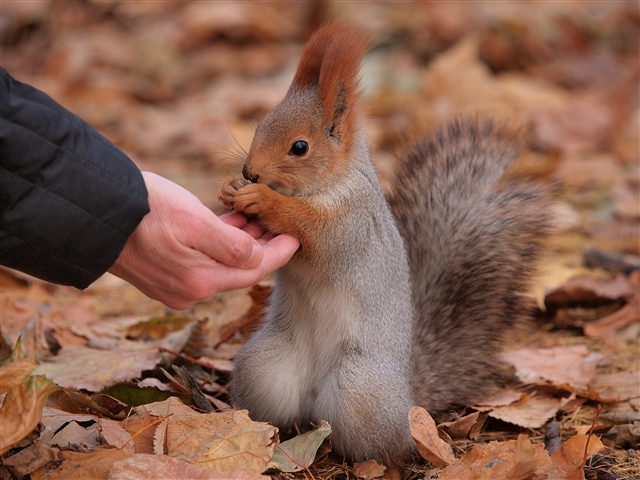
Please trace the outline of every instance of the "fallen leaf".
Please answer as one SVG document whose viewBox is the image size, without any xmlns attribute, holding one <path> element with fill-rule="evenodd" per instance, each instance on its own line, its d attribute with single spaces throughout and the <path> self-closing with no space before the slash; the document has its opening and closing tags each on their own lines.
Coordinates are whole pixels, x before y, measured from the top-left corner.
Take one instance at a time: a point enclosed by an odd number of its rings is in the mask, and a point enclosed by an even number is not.
<svg viewBox="0 0 640 480">
<path fill-rule="evenodd" d="M 100 437 L 105 445 L 109 445 L 126 451 L 131 454 L 135 454 L 134 444 L 131 440 L 132 437 L 130 433 L 125 430 L 120 424 L 121 423 L 114 420 L 104 418 L 100 418 L 98 422 L 100 433 Z"/>
<path fill-rule="evenodd" d="M 64 480 L 72 478 L 75 480 L 108 480 L 111 467 L 115 462 L 129 457 L 130 453 L 111 447 L 99 447 L 88 453 L 83 453 L 71 451 L 61 451 L 60 456 L 63 461 L 59 464 L 49 464 L 42 468 L 34 472 L 31 476 L 32 480 Z"/>
<path fill-rule="evenodd" d="M 155 441 L 156 429 L 160 428 L 161 421 L 163 417 L 159 417 L 151 414 L 145 414 L 132 416 L 119 423 L 132 437 L 132 444 L 136 453 L 145 453 L 150 454 L 157 453 L 155 446 Z M 159 453 L 164 453 L 164 449 Z"/>
<path fill-rule="evenodd" d="M 413 406 L 409 412 L 409 423 L 411 434 L 417 445 L 418 450 L 421 456 L 432 464 L 435 468 L 442 468 L 453 463 L 455 459 L 451 446 L 445 442 L 439 437 L 437 428 L 433 419 L 425 409 L 421 407 Z"/>
<path fill-rule="evenodd" d="M 539 272 L 534 278 L 530 288 L 525 294 L 535 300 L 538 307 L 543 312 L 547 310 L 546 301 L 547 292 L 561 288 L 566 282 L 573 278 L 588 276 L 602 277 L 602 273 L 595 273 L 591 270 L 580 267 L 570 267 L 560 264 L 556 261 L 545 264 L 539 268 Z"/>
<path fill-rule="evenodd" d="M 283 472 L 297 472 L 310 466 L 313 462 L 319 447 L 332 432 L 331 427 L 327 422 L 323 420 L 318 428 L 302 434 L 279 444 L 275 447 L 275 451 L 272 458 L 273 468 Z"/>
<path fill-rule="evenodd" d="M 548 289 L 546 293 L 545 304 L 547 307 L 577 303 L 582 305 L 604 301 L 613 301 L 631 297 L 637 291 L 625 276 L 619 275 L 612 279 L 593 278 L 585 277 L 572 278 L 557 288 Z"/>
<path fill-rule="evenodd" d="M 574 478 L 585 478 L 582 471 L 583 461 L 599 452 L 603 450 L 604 446 L 598 437 L 578 434 L 564 442 L 559 450 L 551 456 L 551 460 L 554 465 L 560 468 L 568 475 L 578 475 Z"/>
<path fill-rule="evenodd" d="M 38 366 L 38 362 L 33 358 L 26 358 L 22 348 L 20 339 L 18 339 L 14 348 L 8 359 L 1 364 L 0 369 L 0 394 L 4 393 L 10 389 L 23 383 L 32 373 L 34 369 Z"/>
<path fill-rule="evenodd" d="M 606 374 L 599 374 L 593 379 L 592 386 L 595 391 L 604 399 L 613 402 L 629 399 L 636 399 L 640 398 L 640 372 L 636 370 L 629 370 L 616 373 Z"/>
<path fill-rule="evenodd" d="M 633 188 L 629 185 L 623 184 L 615 184 L 611 190 L 613 209 L 616 217 L 629 221 L 637 220 L 640 219 L 640 206 L 638 190 Z"/>
<path fill-rule="evenodd" d="M 456 421 L 442 423 L 437 427 L 442 429 L 454 440 L 459 440 L 469 438 L 475 440 L 485 422 L 489 412 L 483 412 L 477 411 L 454 420 Z"/>
<path fill-rule="evenodd" d="M 81 448 L 92 448 L 100 445 L 98 429 L 97 424 L 94 423 L 86 427 L 81 426 L 74 421 L 72 421 L 54 435 L 50 442 L 51 445 L 58 446 L 63 448 L 72 445 L 77 445 Z"/>
<path fill-rule="evenodd" d="M 62 348 L 58 355 L 41 364 L 33 373 L 45 375 L 63 388 L 84 389 L 93 392 L 99 391 L 106 387 L 122 381 L 127 381 L 140 376 L 144 370 L 151 370 L 160 361 L 161 355 L 157 347 L 133 342 L 120 342 L 119 348 L 108 350 L 100 350 L 78 345 L 72 345 Z"/>
<path fill-rule="evenodd" d="M 354 464 L 352 472 L 355 477 L 359 479 L 366 480 L 382 477 L 387 469 L 385 466 L 380 464 L 374 460 L 371 459 L 366 461 Z"/>
<path fill-rule="evenodd" d="M 153 453 L 157 455 L 161 455 L 166 453 L 166 442 L 167 428 L 169 420 L 169 417 L 164 417 L 162 421 L 158 424 L 155 430 L 153 437 Z"/>
<path fill-rule="evenodd" d="M 270 463 L 277 438 L 277 429 L 271 425 L 252 421 L 245 410 L 220 413 L 201 414 L 184 405 L 179 399 L 173 397 L 164 401 L 138 407 L 134 411 L 139 415 L 150 414 L 159 417 L 168 417 L 166 436 L 168 454 L 205 467 L 220 471 L 245 470 L 258 474 L 262 473 Z"/>
<path fill-rule="evenodd" d="M 637 449 L 638 445 L 640 445 L 640 421 L 636 421 L 632 423 L 621 425 L 615 425 L 607 432 L 606 437 L 608 440 L 612 441 L 615 446 L 619 448 L 628 448 L 629 446 Z"/>
<path fill-rule="evenodd" d="M 526 428 L 539 428 L 545 424 L 550 418 L 554 417 L 559 410 L 570 399 L 562 399 L 541 394 L 537 394 L 523 399 L 507 406 L 495 407 L 487 414 L 491 417 Z"/>
<path fill-rule="evenodd" d="M 522 475 L 523 471 L 531 471 L 536 472 L 534 478 L 549 480 L 564 480 L 564 472 L 553 465 L 545 449 L 543 444 L 531 445 L 528 439 L 520 440 L 514 440 L 503 442 L 491 442 L 487 444 L 477 444 L 473 446 L 459 459 L 451 465 L 443 469 L 438 478 L 440 480 L 459 480 L 463 479 L 486 480 L 526 478 L 532 477 L 509 477 L 509 475 Z M 520 448 L 520 453 L 516 454 L 517 448 Z"/>
<path fill-rule="evenodd" d="M 42 409 L 42 413 L 40 422 L 44 427 L 45 431 L 50 431 L 52 434 L 58 431 L 65 425 L 73 421 L 82 423 L 89 422 L 97 423 L 100 418 L 96 415 L 71 413 L 47 406 Z"/>
<path fill-rule="evenodd" d="M 112 418 L 117 418 L 117 415 L 97 403 L 91 399 L 79 393 L 65 390 L 61 390 L 51 395 L 48 402 L 49 406 L 65 412 L 76 414 L 86 413 L 89 414 L 101 415 Z"/>
<path fill-rule="evenodd" d="M 171 416 L 190 415 L 200 415 L 185 404 L 177 397 L 169 397 L 167 400 L 146 404 L 135 408 L 134 411 L 139 415 L 149 414 L 159 417 L 173 415 Z"/>
<path fill-rule="evenodd" d="M 24 477 L 30 474 L 39 468 L 56 459 L 59 450 L 56 448 L 51 448 L 42 438 L 11 456 L 2 459 L 2 464 L 16 477 Z"/>
<path fill-rule="evenodd" d="M 524 398 L 524 394 L 519 391 L 511 389 L 503 389 L 492 396 L 478 403 L 479 405 L 492 407 L 495 406 L 504 406 L 509 405 L 516 401 L 520 400 Z"/>
<path fill-rule="evenodd" d="M 91 396 L 91 401 L 94 405 L 98 405 L 99 407 L 108 412 L 110 417 L 116 419 L 122 419 L 130 411 L 130 406 L 109 395 L 99 393 Z"/>
<path fill-rule="evenodd" d="M 176 458 L 164 455 L 136 454 L 128 458 L 115 462 L 110 470 L 109 480 L 151 480 L 162 479 L 169 480 L 173 479 L 208 480 L 225 480 L 229 479 L 240 480 L 262 480 L 269 478 L 239 470 L 221 473 L 197 466 Z"/>
<path fill-rule="evenodd" d="M 205 364 L 214 370 L 221 372 L 231 372 L 233 369 L 233 362 L 230 360 L 213 358 L 205 356 L 200 356 L 199 361 Z"/>
<path fill-rule="evenodd" d="M 195 412 L 185 415 L 174 415 L 169 419 L 166 436 L 167 454 L 206 468 L 223 472 L 235 470 L 245 470 L 252 473 L 260 474 L 271 466 L 271 461 L 277 441 L 277 428 L 265 423 L 251 421 L 246 410 L 220 413 L 200 414 Z"/>
<path fill-rule="evenodd" d="M 159 339 L 164 337 L 168 334 L 172 332 L 178 331 L 186 327 L 190 323 L 194 320 L 186 316 L 172 315 L 166 315 L 161 317 L 153 317 L 149 319 L 130 326 L 126 329 L 127 338 L 137 340 L 141 338 L 144 340 L 155 339 Z"/>
<path fill-rule="evenodd" d="M 597 338 L 604 337 L 610 333 L 627 326 L 640 321 L 640 295 L 636 295 L 629 303 L 615 312 L 603 318 L 587 323 L 584 327 L 584 332 L 586 336 Z"/>
<path fill-rule="evenodd" d="M 537 466 L 536 452 L 527 435 L 521 433 L 518 437 L 513 457 L 514 467 L 507 475 L 507 479 L 512 480 L 524 480 L 530 478 L 535 471 Z"/>
<path fill-rule="evenodd" d="M 29 376 L 23 383 L 8 390 L 0 409 L 0 454 L 5 453 L 15 444 L 28 435 L 39 423 L 43 407 L 49 395 L 59 388 L 43 376 Z"/>
<path fill-rule="evenodd" d="M 589 382 L 595 374 L 596 365 L 601 358 L 600 354 L 590 353 L 586 345 L 575 345 L 573 346 L 561 346 L 550 348 L 522 349 L 504 352 L 501 355 L 502 360 L 515 366 L 518 379 L 524 383 L 535 384 L 549 381 L 557 385 L 567 384 L 579 389 L 586 389 Z"/>
</svg>

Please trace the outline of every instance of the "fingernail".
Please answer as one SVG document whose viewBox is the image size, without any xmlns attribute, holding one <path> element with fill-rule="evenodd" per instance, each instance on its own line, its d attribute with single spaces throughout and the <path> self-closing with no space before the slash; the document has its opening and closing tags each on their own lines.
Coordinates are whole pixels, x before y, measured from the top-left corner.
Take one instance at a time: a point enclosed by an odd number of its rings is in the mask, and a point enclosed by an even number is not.
<svg viewBox="0 0 640 480">
<path fill-rule="evenodd" d="M 261 263 L 262 259 L 262 248 L 258 244 L 254 244 L 251 255 L 243 267 L 250 269 L 257 267 Z"/>
</svg>

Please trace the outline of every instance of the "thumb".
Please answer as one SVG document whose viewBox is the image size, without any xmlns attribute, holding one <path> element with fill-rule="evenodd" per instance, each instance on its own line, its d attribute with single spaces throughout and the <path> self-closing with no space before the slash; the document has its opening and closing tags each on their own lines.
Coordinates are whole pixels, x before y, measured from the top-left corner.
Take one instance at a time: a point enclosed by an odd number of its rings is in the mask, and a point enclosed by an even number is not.
<svg viewBox="0 0 640 480">
<path fill-rule="evenodd" d="M 263 256 L 262 248 L 252 236 L 235 226 L 226 224 L 217 217 L 211 211 L 211 215 L 206 221 L 202 232 L 197 237 L 199 241 L 194 243 L 193 247 L 219 262 L 230 267 L 246 268 L 251 269 L 257 267 L 262 262 Z"/>
</svg>

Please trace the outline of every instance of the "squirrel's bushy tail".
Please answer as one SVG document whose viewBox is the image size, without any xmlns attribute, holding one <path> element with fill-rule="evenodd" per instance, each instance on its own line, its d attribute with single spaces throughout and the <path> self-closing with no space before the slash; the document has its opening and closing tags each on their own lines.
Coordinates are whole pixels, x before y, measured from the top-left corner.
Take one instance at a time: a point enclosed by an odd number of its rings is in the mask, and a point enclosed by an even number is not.
<svg viewBox="0 0 640 480">
<path fill-rule="evenodd" d="M 501 369 L 496 358 L 503 334 L 522 315 L 519 308 L 520 295 L 526 287 L 548 230 L 549 217 L 548 196 L 543 187 L 522 181 L 504 179 L 504 173 L 518 154 L 518 142 L 503 128 L 496 128 L 491 121 L 456 120 L 435 134 L 413 146 L 397 174 L 395 187 L 389 201 L 406 244 L 411 268 L 416 314 L 412 380 L 417 403 L 436 415 L 458 405 L 470 405 L 494 388 Z"/>
</svg>

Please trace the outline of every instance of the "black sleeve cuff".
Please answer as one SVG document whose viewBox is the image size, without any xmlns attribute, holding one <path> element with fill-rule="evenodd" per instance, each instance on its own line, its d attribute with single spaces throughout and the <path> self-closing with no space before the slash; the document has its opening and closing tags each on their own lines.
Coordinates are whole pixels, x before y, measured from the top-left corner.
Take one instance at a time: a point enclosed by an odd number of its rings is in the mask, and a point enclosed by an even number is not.
<svg viewBox="0 0 640 480">
<path fill-rule="evenodd" d="M 51 282 L 85 288 L 107 270 L 116 260 L 130 235 L 149 210 L 145 185 L 140 171 L 127 156 L 87 124 L 43 93 L 10 77 L 4 69 L 0 71 L 0 263 Z"/>
</svg>

